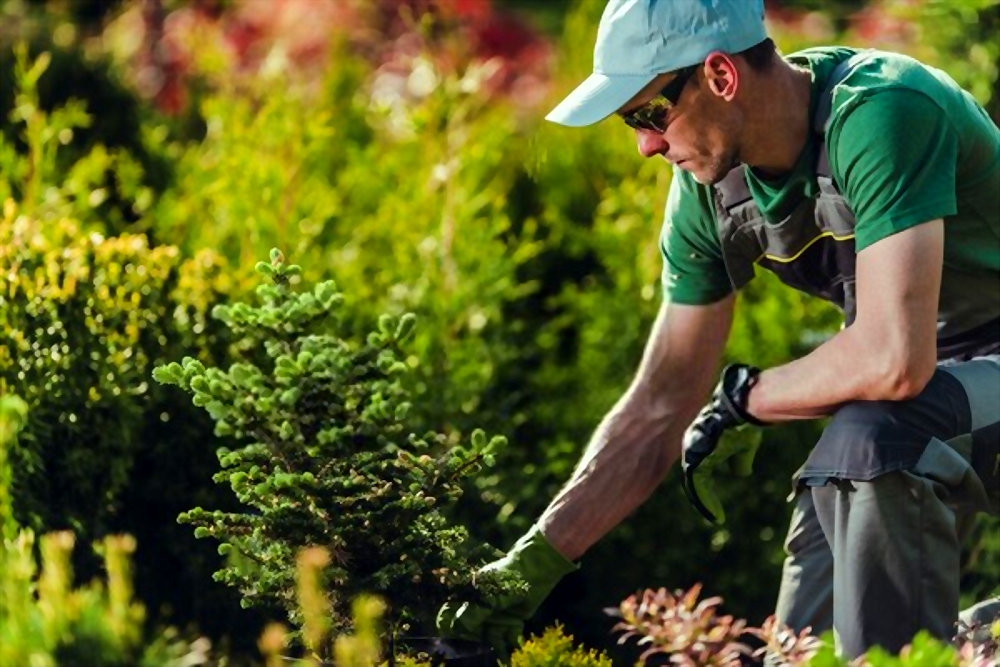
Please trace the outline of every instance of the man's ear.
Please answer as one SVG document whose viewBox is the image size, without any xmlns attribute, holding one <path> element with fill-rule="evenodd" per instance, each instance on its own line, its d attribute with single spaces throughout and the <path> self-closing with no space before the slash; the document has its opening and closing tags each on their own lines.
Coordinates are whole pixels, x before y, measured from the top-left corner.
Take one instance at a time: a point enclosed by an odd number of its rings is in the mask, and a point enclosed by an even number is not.
<svg viewBox="0 0 1000 667">
<path fill-rule="evenodd" d="M 704 72 L 709 91 L 729 102 L 734 98 L 739 85 L 739 76 L 737 67 L 731 56 L 719 51 L 714 51 L 707 56 L 704 62 Z"/>
</svg>

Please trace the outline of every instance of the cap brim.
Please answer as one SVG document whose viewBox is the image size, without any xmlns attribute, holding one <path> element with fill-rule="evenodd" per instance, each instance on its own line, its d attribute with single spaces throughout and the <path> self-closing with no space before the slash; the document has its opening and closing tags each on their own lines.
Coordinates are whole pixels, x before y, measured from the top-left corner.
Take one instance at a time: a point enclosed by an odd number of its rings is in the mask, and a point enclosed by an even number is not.
<svg viewBox="0 0 1000 667">
<path fill-rule="evenodd" d="M 593 124 L 616 112 L 646 86 L 656 76 L 619 76 L 611 77 L 595 73 L 590 76 L 574 90 L 556 107 L 546 116 L 546 120 L 566 126 L 579 127 Z"/>
</svg>

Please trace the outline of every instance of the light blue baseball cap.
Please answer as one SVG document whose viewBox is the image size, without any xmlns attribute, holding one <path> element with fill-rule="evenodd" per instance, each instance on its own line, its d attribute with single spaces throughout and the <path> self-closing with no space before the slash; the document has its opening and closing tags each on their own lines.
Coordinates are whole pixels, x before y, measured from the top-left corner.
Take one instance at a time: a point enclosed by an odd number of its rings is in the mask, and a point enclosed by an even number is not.
<svg viewBox="0 0 1000 667">
<path fill-rule="evenodd" d="M 615 112 L 660 74 L 700 63 L 712 52 L 737 53 L 763 42 L 767 37 L 764 21 L 763 0 L 610 0 L 600 21 L 594 53 L 594 73 L 589 77 L 546 116 L 547 120 L 563 125 L 578 127 L 593 124 Z"/>
</svg>

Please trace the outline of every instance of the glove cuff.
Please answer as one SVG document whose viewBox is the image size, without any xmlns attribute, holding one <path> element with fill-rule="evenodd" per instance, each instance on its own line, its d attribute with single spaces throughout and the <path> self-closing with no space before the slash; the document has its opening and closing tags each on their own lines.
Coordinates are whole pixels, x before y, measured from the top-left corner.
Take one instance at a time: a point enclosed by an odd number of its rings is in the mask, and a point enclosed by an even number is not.
<svg viewBox="0 0 1000 667">
<path fill-rule="evenodd" d="M 578 569 L 578 565 L 568 560 L 550 544 L 537 524 L 519 539 L 506 556 L 504 568 L 517 572 L 528 585 L 528 593 L 519 602 L 507 609 L 515 618 L 526 619 L 531 617 L 564 576 Z"/>
<path fill-rule="evenodd" d="M 731 364 L 723 370 L 723 379 L 721 383 L 723 390 L 721 394 L 727 408 L 743 423 L 749 423 L 760 427 L 770 425 L 758 419 L 749 413 L 746 407 L 750 390 L 758 381 L 761 369 L 743 364 Z"/>
<path fill-rule="evenodd" d="M 508 555 L 522 566 L 517 568 L 525 577 L 532 586 L 542 586 L 549 585 L 552 589 L 563 576 L 577 570 L 580 566 L 567 559 L 552 546 L 542 532 L 540 525 L 536 524 L 515 543 Z"/>
</svg>

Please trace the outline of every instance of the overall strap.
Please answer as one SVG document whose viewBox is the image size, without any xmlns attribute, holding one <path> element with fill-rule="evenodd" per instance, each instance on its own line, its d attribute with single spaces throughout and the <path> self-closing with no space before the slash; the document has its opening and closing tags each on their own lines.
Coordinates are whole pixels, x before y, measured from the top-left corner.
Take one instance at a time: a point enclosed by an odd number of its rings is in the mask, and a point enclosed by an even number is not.
<svg viewBox="0 0 1000 667">
<path fill-rule="evenodd" d="M 825 139 L 831 118 L 834 88 L 848 75 L 853 68 L 869 56 L 871 49 L 860 51 L 838 64 L 829 77 L 820 96 L 816 113 L 813 120 L 813 130 L 821 138 L 821 146 L 817 164 L 817 172 L 821 177 L 832 178 Z M 714 186 L 717 196 L 717 200 L 721 207 L 731 215 L 739 207 L 748 203 L 753 198 L 746 183 L 745 173 L 746 165 L 739 165 Z"/>
<path fill-rule="evenodd" d="M 747 184 L 747 165 L 738 165 L 713 187 L 718 231 L 724 259 L 731 283 L 738 290 L 753 278 L 755 265 L 767 248 L 773 246 L 800 249 L 812 241 L 817 232 L 815 228 L 790 221 L 779 228 L 768 228 Z M 860 51 L 835 66 L 824 84 L 811 125 L 820 142 L 816 167 L 817 186 L 826 197 L 822 197 L 814 204 L 805 202 L 793 213 L 793 217 L 818 221 L 821 230 L 846 239 L 853 235 L 854 217 L 840 195 L 832 176 L 825 138 L 832 113 L 834 90 L 858 64 L 871 55 L 871 51 Z M 848 311 L 853 311 L 853 298 L 847 294 L 833 300 Z M 840 275 L 853 277 L 853 263 L 843 260 Z M 841 279 L 840 283 L 853 282 Z M 782 280 L 794 285 L 794 281 Z"/>
<path fill-rule="evenodd" d="M 849 74 L 852 69 L 869 57 L 872 52 L 871 48 L 858 52 L 843 61 L 834 68 L 827 80 L 823 91 L 820 96 L 816 113 L 814 117 L 813 128 L 815 132 L 825 139 L 831 118 L 834 88 Z"/>
</svg>

